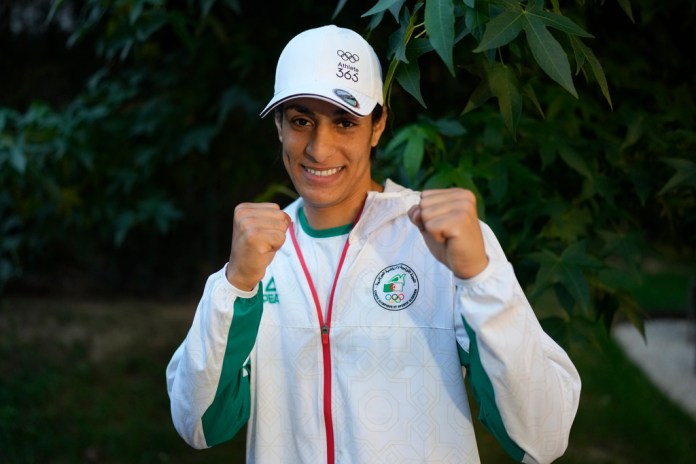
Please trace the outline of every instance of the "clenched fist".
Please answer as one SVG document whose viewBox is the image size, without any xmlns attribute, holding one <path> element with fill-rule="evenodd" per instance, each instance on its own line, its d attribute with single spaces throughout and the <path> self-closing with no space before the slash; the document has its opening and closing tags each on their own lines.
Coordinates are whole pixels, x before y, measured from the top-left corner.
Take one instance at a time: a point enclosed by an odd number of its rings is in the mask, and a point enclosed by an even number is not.
<svg viewBox="0 0 696 464">
<path fill-rule="evenodd" d="M 230 257 L 226 272 L 226 276 L 229 282 L 238 289 L 248 291 L 253 290 L 262 279 L 268 266 L 285 241 L 286 232 L 291 222 L 290 217 L 275 203 L 242 203 L 236 207 L 234 213 L 232 243 Z"/>
<path fill-rule="evenodd" d="M 410 208 L 408 214 L 411 221 L 420 229 L 426 243 L 433 256 L 448 267 L 458 277 L 464 279 L 472 278 L 484 270 L 488 263 L 488 258 L 486 254 L 480 225 L 478 219 L 475 196 L 471 191 L 457 188 L 436 190 L 427 190 L 422 192 L 420 203 Z"/>
</svg>

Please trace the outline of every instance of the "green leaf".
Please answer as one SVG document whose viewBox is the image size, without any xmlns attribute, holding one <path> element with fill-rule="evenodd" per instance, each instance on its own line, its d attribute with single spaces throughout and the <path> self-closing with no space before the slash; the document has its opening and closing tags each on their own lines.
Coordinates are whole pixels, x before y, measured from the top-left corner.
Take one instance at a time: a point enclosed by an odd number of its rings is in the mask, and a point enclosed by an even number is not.
<svg viewBox="0 0 696 464">
<path fill-rule="evenodd" d="M 589 180 L 592 181 L 594 177 L 585 159 L 579 154 L 568 146 L 563 145 L 558 147 L 558 153 L 563 161 L 570 167 L 577 172 Z"/>
<path fill-rule="evenodd" d="M 391 153 L 395 153 L 398 147 L 403 144 L 407 141 L 410 135 L 410 131 L 412 126 L 406 126 L 398 131 L 394 136 L 387 144 L 385 148 L 385 152 L 389 154 Z"/>
<path fill-rule="evenodd" d="M 539 236 L 541 238 L 549 238 L 555 241 L 560 240 L 564 243 L 575 243 L 580 238 L 587 236 L 590 227 L 593 219 L 589 211 L 583 207 L 573 207 L 562 212 L 550 216 L 549 221 Z"/>
<path fill-rule="evenodd" d="M 635 23 L 635 20 L 633 16 L 631 2 L 630 4 L 630 0 L 617 0 L 620 6 L 632 22 Z"/>
<path fill-rule="evenodd" d="M 257 102 L 251 98 L 246 90 L 236 85 L 233 85 L 228 88 L 220 95 L 218 103 L 219 107 L 217 121 L 217 125 L 220 126 L 225 122 L 229 114 L 236 108 L 243 108 L 251 112 L 256 110 L 257 106 Z"/>
<path fill-rule="evenodd" d="M 433 47 L 429 40 L 420 38 L 416 38 L 409 41 L 407 48 L 407 55 L 410 57 L 418 57 L 424 54 L 433 50 Z"/>
<path fill-rule="evenodd" d="M 424 21 L 429 40 L 438 54 L 442 59 L 453 76 L 455 75 L 453 59 L 454 35 L 454 9 L 453 0 L 428 0 L 425 5 Z"/>
<path fill-rule="evenodd" d="M 560 283 L 575 301 L 584 315 L 589 316 L 591 307 L 589 286 L 583 272 L 583 268 L 596 268 L 601 266 L 601 261 L 587 254 L 584 241 L 570 245 L 559 256 L 550 251 L 545 249 L 540 252 L 534 253 L 529 256 L 540 264 L 535 285 L 535 295 L 537 296 L 547 288 Z"/>
<path fill-rule="evenodd" d="M 547 29 L 544 23 L 537 17 L 533 15 L 524 15 L 523 26 L 534 58 L 545 73 L 564 88 L 575 97 L 578 98 L 578 96 L 573 83 L 568 59 L 563 49 L 559 43 L 551 34 Z"/>
<path fill-rule="evenodd" d="M 212 8 L 216 1 L 217 0 L 201 0 L 201 15 L 204 17 L 208 16 Z"/>
<path fill-rule="evenodd" d="M 622 295 L 619 295 L 619 311 L 626 316 L 626 317 L 640 333 L 644 340 L 647 340 L 645 332 L 645 327 L 644 323 L 646 315 L 640 308 L 635 300 Z"/>
<path fill-rule="evenodd" d="M 604 269 L 598 273 L 598 280 L 608 288 L 613 289 L 619 289 L 629 291 L 633 291 L 638 288 L 642 281 L 641 276 L 634 266 L 630 268 L 610 268 Z"/>
<path fill-rule="evenodd" d="M 414 180 L 421 165 L 424 157 L 425 145 L 425 135 L 419 126 L 412 126 L 403 154 L 404 166 L 407 174 L 411 180 Z"/>
<path fill-rule="evenodd" d="M 568 315 L 572 315 L 575 302 L 574 298 L 566 288 L 565 286 L 559 283 L 557 283 L 552 287 L 557 300 L 563 310 L 565 310 Z"/>
<path fill-rule="evenodd" d="M 494 168 L 494 172 L 488 184 L 493 198 L 496 202 L 501 202 L 505 196 L 508 190 L 509 181 L 508 168 L 507 164 L 503 161 L 499 159 Z"/>
<path fill-rule="evenodd" d="M 445 147 L 444 142 L 440 133 L 438 129 L 429 118 L 423 123 L 419 123 L 419 127 L 422 131 L 424 135 L 424 139 L 428 142 L 434 145 L 436 149 L 440 151 L 444 151 Z"/>
<path fill-rule="evenodd" d="M 458 119 L 452 119 L 444 118 L 438 120 L 434 122 L 436 128 L 438 132 L 446 136 L 451 137 L 459 137 L 467 134 L 467 130 Z"/>
<path fill-rule="evenodd" d="M 420 69 L 417 60 L 413 59 L 410 63 L 405 63 L 398 67 L 395 76 L 396 81 L 400 84 L 402 88 L 415 98 L 424 108 L 427 108 L 420 91 Z"/>
<path fill-rule="evenodd" d="M 474 91 L 467 102 L 465 107 L 460 114 L 460 117 L 470 112 L 484 104 L 488 100 L 493 97 L 493 95 L 487 83 L 480 83 Z"/>
<path fill-rule="evenodd" d="M 682 186 L 686 186 L 696 190 L 696 163 L 689 160 L 677 158 L 668 158 L 660 160 L 676 169 L 677 171 L 669 180 L 657 195 L 662 195 L 678 188 Z"/>
<path fill-rule="evenodd" d="M 456 175 L 456 172 L 453 167 L 448 165 L 437 169 L 435 173 L 430 177 L 427 180 L 423 185 L 423 190 L 436 189 L 440 189 L 449 188 L 454 185 L 454 179 Z"/>
<path fill-rule="evenodd" d="M 393 4 L 387 9 L 392 15 L 397 23 L 400 23 L 400 13 L 406 0 L 399 0 Z M 414 10 L 414 16 L 420 8 L 417 4 Z M 404 9 L 404 13 L 408 13 L 408 8 Z M 402 17 L 408 17 L 406 14 Z"/>
<path fill-rule="evenodd" d="M 62 7 L 65 2 L 65 0 L 54 0 L 51 5 L 51 7 L 48 14 L 46 18 L 46 24 L 50 23 L 54 18 L 58 10 Z M 3 280 L 1 279 L 0 279 L 1 282 Z"/>
<path fill-rule="evenodd" d="M 388 47 L 387 58 L 391 60 L 393 59 L 401 62 L 408 63 L 407 52 L 406 50 L 409 43 L 409 39 L 413 32 L 413 28 L 410 27 L 410 21 L 401 21 L 399 29 L 396 30 L 389 35 L 388 42 Z"/>
<path fill-rule="evenodd" d="M 141 15 L 145 2 L 144 0 L 139 0 L 137 1 L 131 2 L 131 7 L 129 13 L 129 21 L 132 26 L 137 22 Z"/>
<path fill-rule="evenodd" d="M 131 229 L 133 225 L 135 220 L 134 215 L 131 211 L 124 211 L 115 219 L 114 224 L 114 235 L 113 239 L 116 246 L 120 246 L 123 244 L 128 233 Z"/>
<path fill-rule="evenodd" d="M 652 175 L 653 174 L 646 170 L 635 166 L 628 166 L 625 168 L 627 176 L 634 188 L 634 192 L 639 199 L 642 205 L 645 205 L 652 192 L 654 180 Z"/>
<path fill-rule="evenodd" d="M 586 250 L 587 244 L 584 242 L 580 241 L 569 246 L 564 250 L 561 256 L 562 258 L 567 264 L 585 268 L 597 269 L 602 267 L 602 261 L 592 255 L 588 254 Z"/>
<path fill-rule="evenodd" d="M 367 29 L 370 32 L 375 30 L 381 23 L 384 18 L 385 13 L 386 12 L 382 11 L 381 12 L 373 14 L 370 19 Z"/>
<path fill-rule="evenodd" d="M 604 255 L 610 255 L 618 257 L 628 266 L 637 270 L 640 259 L 641 250 L 644 245 L 643 241 L 641 237 L 641 232 L 620 233 L 611 231 L 601 230 L 597 234 L 604 240 L 604 245 L 601 252 Z"/>
<path fill-rule="evenodd" d="M 620 146 L 620 150 L 623 150 L 634 145 L 639 142 L 646 132 L 646 115 L 642 113 L 631 112 L 624 117 L 624 123 L 626 127 L 626 136 Z"/>
<path fill-rule="evenodd" d="M 18 173 L 23 174 L 27 167 L 27 159 L 22 149 L 24 144 L 15 143 L 10 150 L 10 164 Z"/>
<path fill-rule="evenodd" d="M 277 195 L 282 195 L 287 197 L 293 200 L 298 198 L 298 194 L 284 183 L 271 183 L 264 192 L 255 197 L 253 201 L 256 202 L 269 202 L 273 201 Z"/>
<path fill-rule="evenodd" d="M 543 10 L 544 2 L 544 0 L 528 0 L 526 6 L 525 10 L 529 13 L 530 12 L 538 12 Z"/>
<path fill-rule="evenodd" d="M 241 5 L 240 7 L 239 0 L 222 0 L 225 5 L 236 13 L 238 14 L 242 14 Z"/>
<path fill-rule="evenodd" d="M 203 153 L 208 152 L 211 142 L 220 129 L 214 126 L 199 126 L 182 134 L 177 147 L 177 152 L 182 155 L 188 154 L 189 152 L 196 151 Z"/>
<path fill-rule="evenodd" d="M 497 16 L 487 24 L 482 38 L 477 48 L 473 50 L 476 53 L 506 45 L 517 37 L 522 30 L 523 24 L 522 18 L 524 14 L 521 9 L 518 11 L 506 11 Z"/>
<path fill-rule="evenodd" d="M 335 19 L 342 10 L 346 4 L 348 0 L 339 0 L 337 3 L 336 7 L 331 17 L 331 20 L 335 20 Z"/>
<path fill-rule="evenodd" d="M 167 24 L 167 16 L 164 12 L 157 10 L 147 13 L 142 16 L 142 20 L 138 21 L 135 33 L 136 41 L 143 42 L 148 40 L 151 36 L 162 28 Z"/>
<path fill-rule="evenodd" d="M 394 54 L 385 77 L 383 86 L 384 98 L 387 108 L 391 108 L 390 101 L 393 83 L 397 69 L 400 63 L 409 61 L 406 57 L 406 47 L 409 42 L 415 28 L 415 24 L 417 17 L 414 10 L 414 15 L 409 15 L 408 9 L 404 9 L 399 29 L 390 35 L 389 44 L 390 56 Z"/>
<path fill-rule="evenodd" d="M 497 63 L 487 67 L 488 78 L 490 89 L 498 101 L 500 111 L 506 126 L 512 134 L 514 139 L 516 139 L 516 129 L 520 117 L 522 105 L 522 98 L 517 87 L 517 80 L 511 68 L 507 66 Z"/>
<path fill-rule="evenodd" d="M 465 9 L 465 24 L 466 28 L 472 31 L 480 41 L 481 37 L 479 31 L 483 25 L 487 23 L 489 18 L 486 13 L 478 8 Z"/>
<path fill-rule="evenodd" d="M 531 259 L 539 263 L 540 267 L 537 273 L 535 285 L 536 289 L 535 293 L 539 294 L 545 289 L 550 287 L 558 281 L 558 277 L 557 268 L 560 264 L 560 258 L 552 252 L 546 249 L 542 249 L 540 252 L 532 253 L 530 256 Z"/>
<path fill-rule="evenodd" d="M 394 77 L 397 69 L 400 62 L 396 59 L 392 59 L 389 66 L 384 82 L 384 101 L 387 107 L 387 108 L 391 108 L 390 100 Z"/>
<path fill-rule="evenodd" d="M 519 10 L 521 7 L 519 0 L 489 0 L 486 2 L 479 2 L 484 4 L 488 3 L 500 8 L 510 10 Z"/>
<path fill-rule="evenodd" d="M 589 38 L 593 38 L 594 36 L 583 29 L 571 20 L 565 16 L 541 10 L 540 11 L 530 12 L 528 11 L 527 15 L 530 16 L 534 15 L 539 18 L 542 22 L 548 26 L 575 36 L 579 36 Z"/>
<path fill-rule="evenodd" d="M 402 0 L 379 0 L 373 7 L 366 12 L 361 15 L 361 17 L 365 17 L 380 13 L 382 13 L 393 5 Z"/>
<path fill-rule="evenodd" d="M 543 119 L 545 116 L 544 112 L 538 99 L 535 91 L 531 84 L 527 82 L 522 88 L 522 93 L 529 98 L 532 103 Z"/>
<path fill-rule="evenodd" d="M 570 40 L 572 46 L 578 63 L 578 68 L 577 72 L 579 72 L 585 60 L 589 63 L 595 77 L 605 98 L 612 109 L 613 107 L 607 81 L 602 67 L 598 60 L 591 49 L 585 45 L 576 37 L 571 37 Z"/>
</svg>

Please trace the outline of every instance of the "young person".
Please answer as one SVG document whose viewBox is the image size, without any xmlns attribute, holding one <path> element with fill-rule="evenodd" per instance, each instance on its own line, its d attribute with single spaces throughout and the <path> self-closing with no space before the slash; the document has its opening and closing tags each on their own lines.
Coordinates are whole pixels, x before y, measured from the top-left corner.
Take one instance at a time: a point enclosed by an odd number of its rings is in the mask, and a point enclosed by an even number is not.
<svg viewBox="0 0 696 464">
<path fill-rule="evenodd" d="M 415 192 L 388 181 L 382 186 L 371 178 L 370 157 L 385 128 L 387 113 L 383 107 L 381 67 L 372 47 L 355 32 L 332 25 L 302 32 L 289 42 L 278 60 L 274 96 L 261 115 L 274 114 L 284 165 L 300 198 L 283 210 L 274 203 L 242 203 L 235 208 L 230 261 L 208 279 L 190 330 L 167 367 L 167 383 L 175 428 L 191 447 L 206 448 L 230 439 L 247 423 L 247 462 L 266 463 L 479 462 L 465 382 L 468 378 L 480 410 L 480 419 L 513 458 L 526 463 L 550 462 L 564 453 L 578 404 L 581 379 L 565 352 L 543 332 L 493 232 L 477 218 L 474 194 L 461 188 Z"/>
</svg>

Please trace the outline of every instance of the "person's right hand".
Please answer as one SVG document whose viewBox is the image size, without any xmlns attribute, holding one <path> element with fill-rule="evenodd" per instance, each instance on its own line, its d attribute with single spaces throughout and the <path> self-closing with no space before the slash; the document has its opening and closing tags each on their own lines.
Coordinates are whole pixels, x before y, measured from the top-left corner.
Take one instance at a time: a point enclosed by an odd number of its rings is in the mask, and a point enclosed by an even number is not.
<svg viewBox="0 0 696 464">
<path fill-rule="evenodd" d="M 226 272 L 226 277 L 231 284 L 240 290 L 251 291 L 256 287 L 265 274 L 266 269 L 285 240 L 287 230 L 291 222 L 290 217 L 275 203 L 242 203 L 237 206 L 234 212 L 232 242 L 230 257 Z"/>
</svg>

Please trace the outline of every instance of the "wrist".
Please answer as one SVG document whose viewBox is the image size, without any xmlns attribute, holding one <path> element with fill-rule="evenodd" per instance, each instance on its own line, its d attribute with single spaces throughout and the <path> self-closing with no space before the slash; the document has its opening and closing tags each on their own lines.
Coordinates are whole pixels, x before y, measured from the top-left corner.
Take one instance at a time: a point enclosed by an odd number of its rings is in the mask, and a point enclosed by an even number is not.
<svg viewBox="0 0 696 464">
<path fill-rule="evenodd" d="M 258 284 L 258 280 L 254 281 L 240 277 L 239 275 L 229 263 L 225 271 L 225 276 L 227 280 L 231 285 L 240 290 L 247 292 L 253 291 Z"/>
<path fill-rule="evenodd" d="M 453 272 L 456 277 L 463 280 L 467 280 L 472 279 L 479 275 L 488 267 L 489 261 L 488 255 L 481 260 L 476 262 L 462 267 Z"/>
</svg>

